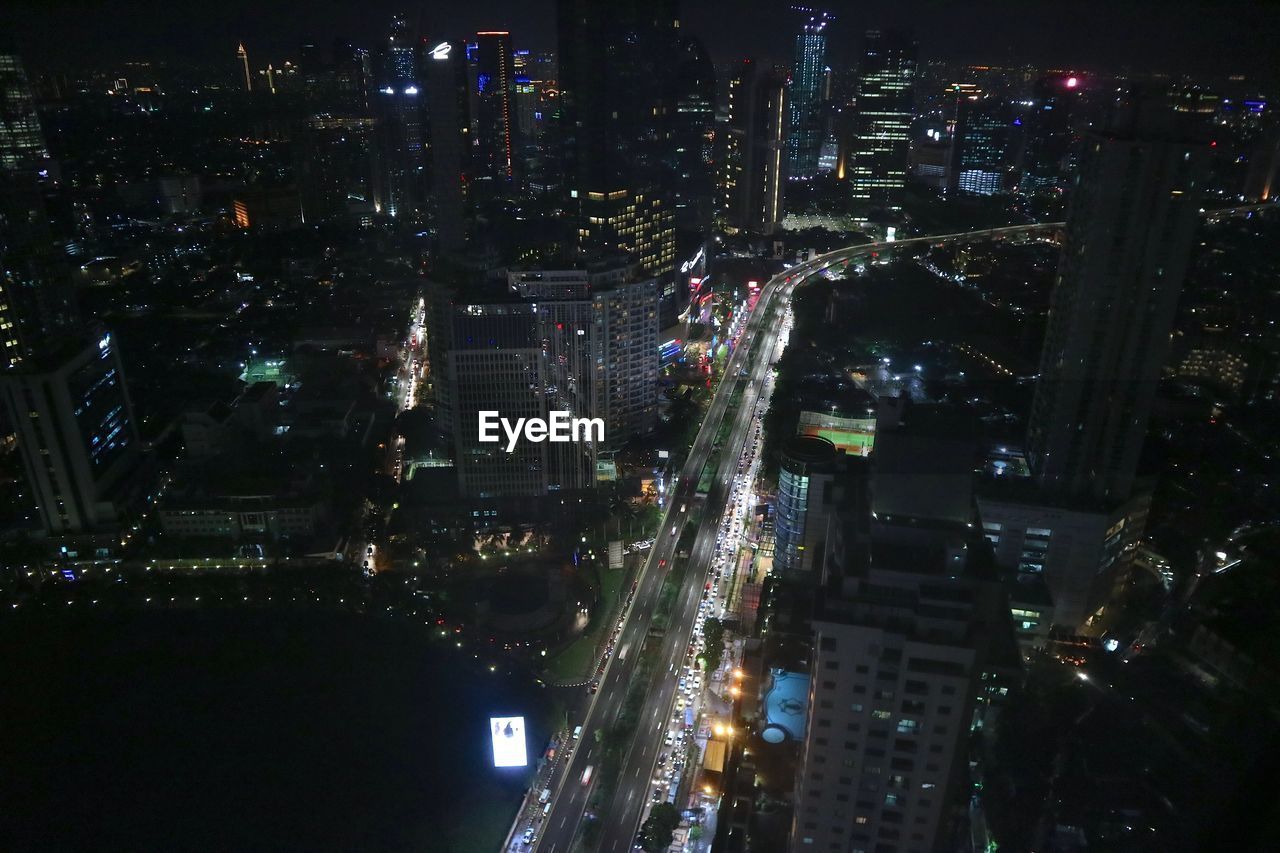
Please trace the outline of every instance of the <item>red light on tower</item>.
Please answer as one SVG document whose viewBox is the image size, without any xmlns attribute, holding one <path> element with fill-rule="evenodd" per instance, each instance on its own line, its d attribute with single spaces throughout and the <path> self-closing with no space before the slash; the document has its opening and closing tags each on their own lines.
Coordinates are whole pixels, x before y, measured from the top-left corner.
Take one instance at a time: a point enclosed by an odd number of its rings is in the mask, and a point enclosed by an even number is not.
<svg viewBox="0 0 1280 853">
<path fill-rule="evenodd" d="M 1079 80 L 1076 76 L 1071 76 L 1066 79 L 1065 84 L 1067 88 L 1076 88 L 1079 84 Z"/>
</svg>

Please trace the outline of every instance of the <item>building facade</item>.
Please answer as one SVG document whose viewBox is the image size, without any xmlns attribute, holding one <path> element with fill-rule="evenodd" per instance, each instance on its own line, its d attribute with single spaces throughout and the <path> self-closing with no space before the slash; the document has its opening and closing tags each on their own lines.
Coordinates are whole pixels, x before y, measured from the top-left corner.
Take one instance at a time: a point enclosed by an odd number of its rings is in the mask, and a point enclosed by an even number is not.
<svg viewBox="0 0 1280 853">
<path fill-rule="evenodd" d="M 917 49 L 914 38 L 903 32 L 891 30 L 869 30 L 865 35 L 857 85 L 854 125 L 845 171 L 854 204 L 864 209 L 880 208 L 895 209 L 900 207 L 907 172 L 911 123 L 914 118 L 914 85 Z"/>
<path fill-rule="evenodd" d="M 785 172 L 788 159 L 785 149 L 788 117 L 786 102 L 787 85 L 783 75 L 750 59 L 745 59 L 734 66 L 728 82 L 728 126 L 722 150 L 719 178 L 719 215 L 726 228 L 765 235 L 773 234 L 783 219 Z"/>
<path fill-rule="evenodd" d="M 787 143 L 788 175 L 794 178 L 812 178 L 817 174 L 820 149 L 824 138 L 820 113 L 826 73 L 826 53 L 827 39 L 825 31 L 828 20 L 824 13 L 810 18 L 796 37 L 794 60 L 788 98 L 789 124 Z"/>
<path fill-rule="evenodd" d="M 1067 220 L 1065 241 L 1054 288 L 1027 439 L 1027 458 L 1044 494 L 1050 498 L 1085 499 L 1107 504 L 1125 501 L 1131 492 L 1157 386 L 1168 350 L 1172 325 L 1198 222 L 1198 191 L 1207 145 L 1178 131 L 1171 115 L 1150 103 L 1140 103 L 1119 118 L 1111 130 L 1088 136 Z"/>
</svg>

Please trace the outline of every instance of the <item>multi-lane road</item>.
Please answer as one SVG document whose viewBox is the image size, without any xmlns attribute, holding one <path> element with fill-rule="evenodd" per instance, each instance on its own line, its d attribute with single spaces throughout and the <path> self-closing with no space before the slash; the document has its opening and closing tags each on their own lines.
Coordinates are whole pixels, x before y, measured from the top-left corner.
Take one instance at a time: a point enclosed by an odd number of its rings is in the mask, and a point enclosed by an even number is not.
<svg viewBox="0 0 1280 853">
<path fill-rule="evenodd" d="M 602 826 L 598 849 L 604 853 L 631 851 L 651 790 L 657 756 L 666 749 L 663 740 L 707 575 L 713 563 L 716 535 L 744 444 L 750 436 L 756 405 L 773 362 L 778 356 L 779 326 L 786 316 L 785 305 L 794 287 L 816 274 L 859 257 L 897 249 L 1048 233 L 1061 229 L 1062 222 L 981 230 L 843 247 L 792 267 L 767 282 L 734 350 L 688 456 L 654 544 L 638 578 L 636 594 L 625 616 L 614 655 L 609 661 L 581 721 L 582 735 L 555 785 L 548 817 L 542 822 L 535 848 L 542 853 L 567 853 L 572 850 L 602 763 L 604 747 L 596 739 L 613 725 L 630 689 L 664 577 L 676 560 L 677 542 L 689 516 L 700 520 L 689 555 L 684 584 L 659 647 L 658 660 L 634 734 L 626 746 L 614 795 L 595 812 Z M 704 498 L 693 494 L 705 465 L 714 458 L 720 459 L 712 486 Z M 719 449 L 714 442 L 737 391 L 742 391 L 726 440 Z"/>
</svg>

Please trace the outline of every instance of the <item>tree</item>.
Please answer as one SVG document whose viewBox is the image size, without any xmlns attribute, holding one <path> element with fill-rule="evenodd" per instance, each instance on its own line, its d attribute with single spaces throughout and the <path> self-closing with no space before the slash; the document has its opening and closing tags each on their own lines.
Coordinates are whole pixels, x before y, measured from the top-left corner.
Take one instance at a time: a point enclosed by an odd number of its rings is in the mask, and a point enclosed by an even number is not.
<svg viewBox="0 0 1280 853">
<path fill-rule="evenodd" d="M 673 804 L 663 802 L 655 805 L 641 828 L 641 847 L 648 853 L 659 853 L 668 849 L 674 840 L 674 832 L 680 821 L 680 813 Z"/>
<path fill-rule="evenodd" d="M 723 656 L 724 630 L 723 622 L 716 618 L 708 617 L 705 621 L 704 627 L 706 671 L 713 672 L 719 668 Z"/>
</svg>

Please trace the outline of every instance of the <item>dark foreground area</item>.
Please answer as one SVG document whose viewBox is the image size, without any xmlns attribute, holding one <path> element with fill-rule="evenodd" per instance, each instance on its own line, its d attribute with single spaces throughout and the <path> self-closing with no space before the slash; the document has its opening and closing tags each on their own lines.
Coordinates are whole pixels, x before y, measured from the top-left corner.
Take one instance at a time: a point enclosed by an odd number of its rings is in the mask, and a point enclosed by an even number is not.
<svg viewBox="0 0 1280 853">
<path fill-rule="evenodd" d="M 0 829 L 4 850 L 256 850 L 467 851 L 499 847 L 525 783 L 523 772 L 493 770 L 486 723 L 490 714 L 515 713 L 530 717 L 530 751 L 536 754 L 546 735 L 539 721 L 538 688 L 481 669 L 427 642 L 425 627 L 356 615 L 253 611 L 10 615 L 0 625 Z"/>
</svg>

